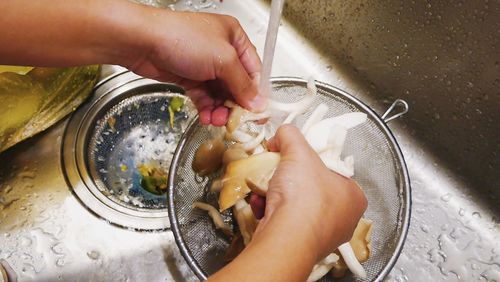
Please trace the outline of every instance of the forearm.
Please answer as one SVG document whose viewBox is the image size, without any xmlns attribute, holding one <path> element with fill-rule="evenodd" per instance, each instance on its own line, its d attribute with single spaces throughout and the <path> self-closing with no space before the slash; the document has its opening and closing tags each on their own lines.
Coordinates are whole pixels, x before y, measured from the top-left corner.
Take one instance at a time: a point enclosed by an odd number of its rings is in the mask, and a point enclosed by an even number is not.
<svg viewBox="0 0 500 282">
<path fill-rule="evenodd" d="M 0 45 L 0 64 L 48 66 L 64 66 L 107 63 L 127 65 L 127 58 L 137 57 L 136 52 L 146 49 L 149 43 L 146 39 L 145 35 L 144 13 L 148 13 L 148 8 L 122 0 L 101 1 L 97 0 L 78 0 L 74 1 L 58 0 L 39 0 L 35 1 L 19 0 L 2 0 L 0 4 L 1 15 L 0 20 L 0 37 L 3 41 Z"/>
<path fill-rule="evenodd" d="M 265 228 L 256 233 L 252 241 L 237 258 L 209 279 L 213 281 L 305 281 L 309 275 L 317 259 L 317 254 L 315 251 L 314 233 L 312 235 L 306 226 L 299 226 L 294 220 L 293 216 L 282 216 L 275 214 Z"/>
</svg>

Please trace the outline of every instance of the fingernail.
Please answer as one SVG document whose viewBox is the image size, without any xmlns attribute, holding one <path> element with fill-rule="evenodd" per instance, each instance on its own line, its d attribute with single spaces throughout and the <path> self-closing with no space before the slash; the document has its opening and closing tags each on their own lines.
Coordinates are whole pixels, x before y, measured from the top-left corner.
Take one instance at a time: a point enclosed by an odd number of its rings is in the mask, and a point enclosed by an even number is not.
<svg viewBox="0 0 500 282">
<path fill-rule="evenodd" d="M 261 95 L 257 95 L 249 102 L 249 106 L 254 110 L 261 111 L 265 110 L 265 109 L 267 105 L 267 98 Z"/>
</svg>

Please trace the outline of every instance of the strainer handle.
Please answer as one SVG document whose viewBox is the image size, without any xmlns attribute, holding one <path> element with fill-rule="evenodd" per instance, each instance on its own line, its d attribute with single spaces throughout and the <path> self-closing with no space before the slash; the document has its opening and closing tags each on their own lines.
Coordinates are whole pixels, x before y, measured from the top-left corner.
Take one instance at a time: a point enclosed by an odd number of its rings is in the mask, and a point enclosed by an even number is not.
<svg viewBox="0 0 500 282">
<path fill-rule="evenodd" d="M 382 120 L 386 123 L 387 123 L 407 113 L 409 109 L 409 106 L 407 102 L 401 99 L 396 99 L 391 105 L 385 112 L 382 116 Z M 395 108 L 397 107 L 398 109 Z"/>
</svg>

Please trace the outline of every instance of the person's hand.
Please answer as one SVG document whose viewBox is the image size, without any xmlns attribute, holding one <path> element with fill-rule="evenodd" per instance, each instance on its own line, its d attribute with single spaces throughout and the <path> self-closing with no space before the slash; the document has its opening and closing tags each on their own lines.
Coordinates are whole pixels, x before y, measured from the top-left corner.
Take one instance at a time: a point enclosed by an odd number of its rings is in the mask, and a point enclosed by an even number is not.
<svg viewBox="0 0 500 282">
<path fill-rule="evenodd" d="M 186 93 L 192 100 L 199 111 L 200 123 L 205 124 L 223 125 L 227 122 L 228 109 L 222 106 L 224 100 L 231 98 L 247 109 L 256 111 L 264 110 L 266 104 L 264 98 L 258 94 L 258 84 L 261 67 L 261 63 L 254 47 L 236 19 L 229 16 L 205 13 L 175 12 L 150 8 L 146 8 L 146 15 L 148 23 L 149 45 L 149 50 L 136 56 L 129 64 L 130 69 L 140 75 L 159 80 L 178 84 L 186 88 Z"/>
<path fill-rule="evenodd" d="M 250 242 L 234 260 L 212 276 L 208 281 L 305 281 L 310 274 L 313 266 L 343 243 L 349 241 L 358 222 L 367 206 L 367 201 L 363 193 L 355 182 L 328 170 L 297 128 L 291 125 L 286 125 L 279 128 L 275 136 L 268 144 L 271 150 L 280 152 L 281 160 L 270 182 L 265 202 L 265 215 L 261 220 Z M 252 197 L 250 203 L 255 212 L 259 203 L 259 198 Z"/>
<path fill-rule="evenodd" d="M 265 236 L 280 236 L 266 229 L 270 229 L 278 232 L 289 231 L 281 236 L 294 237 L 297 243 L 304 242 L 308 244 L 311 251 L 317 255 L 318 261 L 334 250 L 342 243 L 349 241 L 358 222 L 367 206 L 367 200 L 356 182 L 331 171 L 325 166 L 297 128 L 291 125 L 285 125 L 279 128 L 275 136 L 268 144 L 270 150 L 281 152 L 281 160 L 270 182 L 265 202 L 265 214 L 260 222 L 254 238 L 258 237 L 262 233 L 270 233 Z M 252 196 L 251 203 L 254 209 L 259 200 Z"/>
<path fill-rule="evenodd" d="M 178 84 L 186 89 L 186 94 L 190 96 L 200 113 L 200 121 L 205 124 L 223 125 L 227 122 L 228 110 L 220 105 L 229 97 L 247 109 L 255 111 L 264 110 L 266 102 L 258 93 L 257 87 L 261 70 L 261 63 L 255 49 L 236 19 L 230 16 L 202 13 L 178 12 L 138 4 L 131 1 L 115 0 L 101 1 L 97 0 L 75 1 L 53 0 L 41 0 L 34 2 L 20 0 L 18 1 L 0 1 L 0 11 L 9 11 L 0 17 L 0 34 L 3 40 L 0 46 L 0 62 L 9 65 L 47 66 L 55 67 L 96 64 L 110 64 L 121 65 L 145 77 Z M 41 10 L 45 17 L 38 17 Z"/>
</svg>

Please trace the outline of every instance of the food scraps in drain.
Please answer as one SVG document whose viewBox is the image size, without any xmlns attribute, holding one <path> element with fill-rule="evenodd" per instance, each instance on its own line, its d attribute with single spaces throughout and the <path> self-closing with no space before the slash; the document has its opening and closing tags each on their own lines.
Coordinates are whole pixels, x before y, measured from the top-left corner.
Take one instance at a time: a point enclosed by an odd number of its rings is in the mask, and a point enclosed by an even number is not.
<svg viewBox="0 0 500 282">
<path fill-rule="evenodd" d="M 167 173 L 162 170 L 162 169 L 150 166 L 144 164 L 140 164 L 137 168 L 142 178 L 141 179 L 140 184 L 142 188 L 151 193 L 157 195 L 161 195 L 165 193 L 167 189 Z"/>
<path fill-rule="evenodd" d="M 185 101 L 184 98 L 180 97 L 173 97 L 170 101 L 168 109 L 169 113 L 169 117 L 170 125 L 171 128 L 174 128 L 174 113 L 180 111 L 184 105 Z"/>
</svg>

